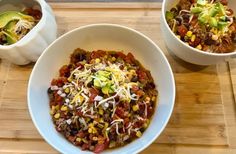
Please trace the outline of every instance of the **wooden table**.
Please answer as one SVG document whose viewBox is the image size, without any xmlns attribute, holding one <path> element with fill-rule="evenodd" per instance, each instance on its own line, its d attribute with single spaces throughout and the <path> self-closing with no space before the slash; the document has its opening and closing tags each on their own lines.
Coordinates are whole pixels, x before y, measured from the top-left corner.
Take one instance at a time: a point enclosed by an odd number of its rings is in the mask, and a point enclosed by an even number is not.
<svg viewBox="0 0 236 154">
<path fill-rule="evenodd" d="M 160 30 L 161 3 L 154 2 L 152 3 L 50 3 L 53 9 L 57 19 L 59 35 L 77 27 L 93 23 L 115 23 L 131 27 L 145 34 L 158 44 L 165 54 L 169 61 L 173 70 L 176 82 L 177 92 L 175 108 L 167 127 L 156 141 L 141 153 L 144 154 L 183 154 L 187 153 L 192 154 L 236 154 L 236 109 L 235 105 L 236 83 L 236 61 L 233 60 L 213 66 L 203 67 L 194 65 L 184 62 L 173 55 L 165 46 Z M 34 64 L 23 66 L 17 66 L 3 60 L 0 63 L 0 153 L 28 153 L 32 154 L 36 153 L 40 154 L 49 153 L 59 153 L 45 142 L 39 134 L 33 124 L 29 115 L 27 107 L 26 94 L 28 79 Z"/>
</svg>

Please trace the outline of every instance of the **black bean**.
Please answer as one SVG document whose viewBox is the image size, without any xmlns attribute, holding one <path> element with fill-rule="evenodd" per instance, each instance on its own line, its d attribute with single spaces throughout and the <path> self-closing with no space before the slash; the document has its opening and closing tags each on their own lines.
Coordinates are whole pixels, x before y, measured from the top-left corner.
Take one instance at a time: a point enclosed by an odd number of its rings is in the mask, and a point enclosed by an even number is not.
<svg viewBox="0 0 236 154">
<path fill-rule="evenodd" d="M 137 82 L 138 81 L 138 77 L 137 76 L 133 76 L 135 77 L 132 77 L 131 82 Z"/>
</svg>

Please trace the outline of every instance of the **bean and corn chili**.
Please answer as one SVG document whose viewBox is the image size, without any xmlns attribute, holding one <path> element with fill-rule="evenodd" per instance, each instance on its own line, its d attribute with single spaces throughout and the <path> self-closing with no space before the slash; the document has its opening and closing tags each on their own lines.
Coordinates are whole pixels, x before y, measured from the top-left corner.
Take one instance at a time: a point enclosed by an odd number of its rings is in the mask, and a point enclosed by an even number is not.
<svg viewBox="0 0 236 154">
<path fill-rule="evenodd" d="M 131 53 L 125 54 L 121 52 L 107 51 L 103 51 L 101 50 L 89 52 L 78 48 L 72 53 L 69 64 L 62 66 L 59 72 L 59 77 L 52 80 L 48 92 L 50 100 L 50 112 L 57 131 L 61 132 L 71 143 L 82 148 L 82 150 L 89 150 L 95 153 L 99 153 L 106 149 L 122 146 L 142 136 L 143 133 L 148 126 L 156 105 L 157 96 L 158 94 L 152 77 L 149 71 L 144 68 L 134 57 Z"/>
</svg>

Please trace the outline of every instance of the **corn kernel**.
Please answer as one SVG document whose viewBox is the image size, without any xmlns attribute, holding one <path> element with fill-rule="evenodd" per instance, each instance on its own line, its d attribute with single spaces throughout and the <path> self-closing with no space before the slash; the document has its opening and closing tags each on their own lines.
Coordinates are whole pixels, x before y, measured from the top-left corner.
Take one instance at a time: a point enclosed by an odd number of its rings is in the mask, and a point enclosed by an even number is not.
<svg viewBox="0 0 236 154">
<path fill-rule="evenodd" d="M 88 131 L 88 133 L 92 133 L 93 132 L 92 128 L 89 128 Z"/>
<path fill-rule="evenodd" d="M 102 115 L 104 114 L 104 112 L 100 107 L 99 109 L 99 114 Z"/>
<path fill-rule="evenodd" d="M 92 140 L 97 141 L 98 139 L 98 137 L 93 137 Z"/>
<path fill-rule="evenodd" d="M 103 125 L 99 123 L 97 126 L 102 129 L 103 128 L 105 127 Z"/>
<path fill-rule="evenodd" d="M 139 108 L 138 104 L 132 106 L 133 111 L 135 111 L 139 110 Z"/>
<path fill-rule="evenodd" d="M 99 121 L 100 123 L 104 122 L 103 118 L 100 118 Z"/>
<path fill-rule="evenodd" d="M 113 56 L 111 60 L 114 61 L 117 59 L 114 57 Z"/>
<path fill-rule="evenodd" d="M 218 40 L 218 36 L 216 35 L 212 35 L 212 40 L 216 40 L 214 41 Z"/>
<path fill-rule="evenodd" d="M 202 47 L 200 43 L 196 48 L 200 50 L 202 49 Z"/>
<path fill-rule="evenodd" d="M 71 89 L 67 88 L 63 91 L 68 94 L 70 91 L 70 90 Z"/>
<path fill-rule="evenodd" d="M 94 126 L 92 129 L 92 133 L 94 134 L 97 133 L 97 130 Z"/>
<path fill-rule="evenodd" d="M 55 110 L 59 110 L 59 105 L 56 105 L 55 108 Z"/>
<path fill-rule="evenodd" d="M 95 61 L 95 63 L 100 63 L 102 61 L 98 58 L 96 58 Z"/>
<path fill-rule="evenodd" d="M 104 126 L 106 129 L 109 125 L 106 121 Z"/>
<path fill-rule="evenodd" d="M 92 127 L 94 127 L 94 125 L 95 124 L 91 123 L 87 126 Z"/>
<path fill-rule="evenodd" d="M 143 134 L 139 131 L 137 131 L 136 134 L 137 137 L 141 137 L 142 135 Z"/>
<path fill-rule="evenodd" d="M 68 107 L 64 105 L 61 107 L 61 111 L 67 111 L 68 109 Z"/>
<path fill-rule="evenodd" d="M 70 82 L 72 82 L 72 79 L 70 78 L 66 79 Z"/>
<path fill-rule="evenodd" d="M 144 128 L 147 128 L 148 126 L 147 122 L 146 124 L 145 122 L 143 125 Z"/>
<path fill-rule="evenodd" d="M 191 37 L 192 35 L 192 31 L 188 31 L 186 34 L 187 37 Z"/>
<path fill-rule="evenodd" d="M 80 94 L 79 98 L 79 102 L 83 102 L 84 100 L 84 96 L 83 98 Z"/>
<path fill-rule="evenodd" d="M 54 113 L 56 111 L 51 109 L 50 111 L 50 115 L 53 115 Z"/>
<path fill-rule="evenodd" d="M 81 138 L 77 137 L 76 140 L 77 142 L 81 142 L 83 140 Z"/>
<path fill-rule="evenodd" d="M 152 98 L 152 101 L 155 101 L 156 99 L 156 97 L 154 95 Z"/>
<path fill-rule="evenodd" d="M 181 39 L 180 35 L 176 35 L 177 38 Z"/>
<path fill-rule="evenodd" d="M 191 42 L 194 42 L 196 38 L 196 35 L 192 35 L 191 38 Z"/>
<path fill-rule="evenodd" d="M 58 119 L 60 117 L 60 113 L 56 113 L 54 116 L 54 118 Z"/>
<path fill-rule="evenodd" d="M 146 102 L 150 102 L 150 97 L 146 97 L 145 100 Z"/>
<path fill-rule="evenodd" d="M 84 143 L 88 143 L 88 141 L 87 140 L 83 138 L 82 140 Z"/>
</svg>

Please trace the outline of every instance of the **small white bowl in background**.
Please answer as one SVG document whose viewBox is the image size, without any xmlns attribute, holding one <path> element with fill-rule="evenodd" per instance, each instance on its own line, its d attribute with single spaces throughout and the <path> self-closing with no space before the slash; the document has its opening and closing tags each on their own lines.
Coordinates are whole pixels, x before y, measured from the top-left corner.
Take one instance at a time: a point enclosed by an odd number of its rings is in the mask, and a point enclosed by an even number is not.
<svg viewBox="0 0 236 154">
<path fill-rule="evenodd" d="M 11 45 L 7 45 L 7 46 L 0 45 L 0 58 L 9 60 L 11 62 L 18 65 L 23 65 L 27 64 L 31 62 L 35 62 L 44 50 L 50 43 L 56 39 L 57 35 L 57 25 L 52 10 L 48 4 L 43 0 L 0 0 L 0 13 L 7 11 L 20 11 L 24 8 L 27 7 L 31 7 L 39 9 L 42 13 L 42 17 L 35 27 L 20 40 L 15 43 Z"/>
<path fill-rule="evenodd" d="M 166 58 L 158 46 L 146 36 L 139 32 L 127 27 L 110 24 L 95 24 L 78 28 L 65 34 L 50 45 L 43 53 L 35 65 L 29 80 L 28 89 L 28 106 L 32 120 L 40 133 L 47 142 L 60 152 L 66 154 L 89 154 L 89 151 L 83 151 L 69 142 L 59 133 L 56 130 L 50 115 L 49 100 L 47 90 L 50 85 L 50 81 L 54 78 L 58 76 L 58 71 L 62 65 L 68 64 L 71 53 L 78 47 L 89 51 L 101 49 L 102 50 L 106 50 L 130 52 L 149 70 L 150 70 L 159 93 L 157 105 L 152 119 L 150 125 L 144 133 L 142 137 L 122 147 L 104 151 L 103 154 L 126 154 L 128 153 L 133 154 L 139 152 L 151 144 L 160 134 L 164 129 L 171 115 L 174 106 L 175 94 L 175 87 L 173 74 L 170 66 Z"/>
<path fill-rule="evenodd" d="M 178 0 L 163 0 L 162 7 L 161 24 L 161 28 L 164 39 L 167 46 L 175 55 L 184 60 L 190 63 L 196 64 L 199 65 L 212 65 L 229 60 L 227 59 L 236 57 L 236 51 L 229 53 L 211 53 L 202 51 L 198 49 L 192 47 L 188 45 L 178 38 L 176 36 L 171 30 L 168 25 L 165 16 L 166 11 L 170 10 L 173 7 L 180 1 Z M 228 0 L 229 4 L 228 5 L 236 14 L 236 1 L 234 0 Z"/>
</svg>

